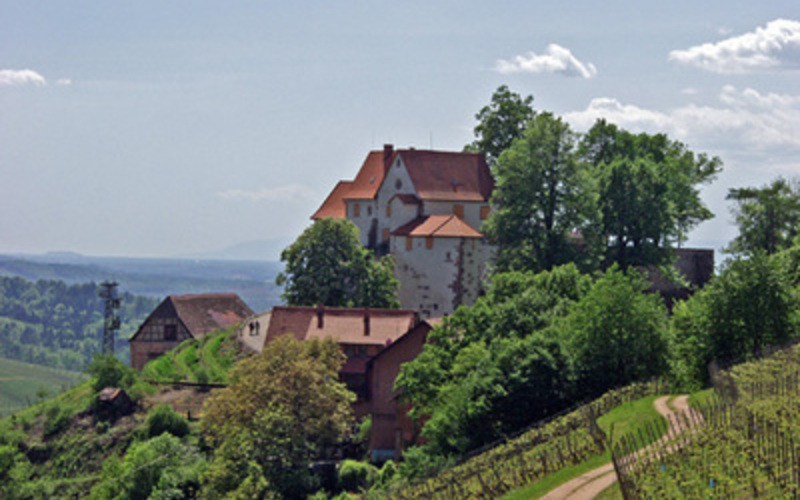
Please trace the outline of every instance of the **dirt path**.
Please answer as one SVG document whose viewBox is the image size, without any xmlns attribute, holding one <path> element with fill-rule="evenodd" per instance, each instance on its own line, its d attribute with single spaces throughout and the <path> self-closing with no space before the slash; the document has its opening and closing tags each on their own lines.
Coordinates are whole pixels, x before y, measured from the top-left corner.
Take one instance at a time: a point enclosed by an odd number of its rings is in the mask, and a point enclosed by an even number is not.
<svg viewBox="0 0 800 500">
<path fill-rule="evenodd" d="M 592 500 L 600 493 L 618 480 L 612 464 L 608 463 L 571 480 L 552 490 L 540 499 L 543 500 Z M 692 411 L 688 404 L 688 395 L 674 397 L 671 404 L 676 410 L 672 410 L 667 404 L 671 396 L 663 396 L 654 401 L 655 409 L 670 422 L 670 427 L 664 439 L 668 439 L 675 436 L 680 430 L 675 424 L 675 415 Z M 660 444 L 656 443 L 652 446 Z"/>
</svg>

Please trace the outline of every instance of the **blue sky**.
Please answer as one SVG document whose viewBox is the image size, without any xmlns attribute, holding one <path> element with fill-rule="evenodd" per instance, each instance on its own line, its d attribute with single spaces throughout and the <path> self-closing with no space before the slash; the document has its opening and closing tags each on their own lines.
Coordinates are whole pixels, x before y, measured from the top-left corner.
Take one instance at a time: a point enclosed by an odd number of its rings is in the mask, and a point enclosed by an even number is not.
<svg viewBox="0 0 800 500">
<path fill-rule="evenodd" d="M 726 169 L 702 195 L 717 217 L 692 233 L 688 244 L 720 248 L 736 234 L 725 198 L 728 188 L 762 184 L 778 176 L 800 176 L 800 1 L 632 2 L 509 1 L 299 2 L 245 1 L 0 1 L 0 252 L 74 251 L 92 255 L 167 256 L 202 254 L 249 241 L 261 241 L 265 258 L 276 259 L 277 249 L 296 237 L 337 180 L 353 177 L 368 151 L 386 144 L 457 151 L 473 139 L 474 116 L 500 84 L 535 98 L 534 107 L 561 115 L 582 132 L 600 115 L 632 131 L 665 132 L 697 151 L 721 156 Z"/>
</svg>

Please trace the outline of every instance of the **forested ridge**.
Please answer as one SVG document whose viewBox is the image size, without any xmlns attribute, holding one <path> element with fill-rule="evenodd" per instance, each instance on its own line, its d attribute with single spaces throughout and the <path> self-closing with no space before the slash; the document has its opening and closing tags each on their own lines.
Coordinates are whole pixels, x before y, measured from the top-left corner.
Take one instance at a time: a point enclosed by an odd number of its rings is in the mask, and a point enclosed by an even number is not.
<svg viewBox="0 0 800 500">
<path fill-rule="evenodd" d="M 17 277 L 0 277 L 0 357 L 4 357 L 69 370 L 83 370 L 94 354 L 100 350 L 100 339 L 103 323 L 103 301 L 98 295 L 98 286 L 94 283 L 68 285 L 62 281 L 52 280 L 41 280 L 33 282 Z M 127 339 L 134 333 L 141 322 L 157 304 L 157 299 L 121 293 L 122 304 L 119 313 L 122 323 L 117 340 L 117 351 L 127 356 Z"/>
</svg>

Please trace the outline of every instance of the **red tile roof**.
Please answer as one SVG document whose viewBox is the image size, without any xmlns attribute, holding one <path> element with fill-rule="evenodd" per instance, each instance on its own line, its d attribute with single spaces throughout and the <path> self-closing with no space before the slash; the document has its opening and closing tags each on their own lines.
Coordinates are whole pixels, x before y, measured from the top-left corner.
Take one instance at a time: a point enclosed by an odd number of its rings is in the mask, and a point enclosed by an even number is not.
<svg viewBox="0 0 800 500">
<path fill-rule="evenodd" d="M 482 238 L 483 234 L 471 227 L 465 222 L 455 215 L 432 215 L 417 218 L 409 223 L 400 227 L 391 233 L 394 236 L 429 237 L 449 237 L 472 238 Z"/>
<path fill-rule="evenodd" d="M 391 165 L 399 155 L 406 167 L 419 199 L 434 201 L 471 201 L 484 202 L 488 201 L 494 188 L 494 181 L 482 154 L 408 149 L 394 150 L 388 144 L 383 151 L 370 151 L 354 181 L 340 181 L 311 219 L 329 217 L 342 218 L 346 216 L 345 200 L 374 200 L 385 177 L 386 165 Z M 411 203 L 404 199 L 404 203 Z"/>
<path fill-rule="evenodd" d="M 346 218 L 346 205 L 344 198 L 349 192 L 353 185 L 353 181 L 340 181 L 326 199 L 318 210 L 312 215 L 312 219 L 316 220 L 326 218 Z"/>
<path fill-rule="evenodd" d="M 415 150 L 403 150 L 398 152 L 406 167 L 419 197 L 424 200 L 457 201 L 488 201 L 494 188 L 494 182 L 489 169 L 482 154 Z"/>
<path fill-rule="evenodd" d="M 365 161 L 353 182 L 351 187 L 345 197 L 345 199 L 366 199 L 370 200 L 374 199 L 383 181 L 385 174 L 384 155 L 384 151 L 372 151 L 368 155 Z"/>
<path fill-rule="evenodd" d="M 403 335 L 415 325 L 417 320 L 416 313 L 410 310 L 371 309 L 359 308 L 298 307 L 277 306 L 273 308 L 264 343 L 268 343 L 281 335 L 292 335 L 299 340 L 321 339 L 331 337 L 341 344 L 372 345 L 386 345 L 387 341 L 394 341 Z"/>
</svg>

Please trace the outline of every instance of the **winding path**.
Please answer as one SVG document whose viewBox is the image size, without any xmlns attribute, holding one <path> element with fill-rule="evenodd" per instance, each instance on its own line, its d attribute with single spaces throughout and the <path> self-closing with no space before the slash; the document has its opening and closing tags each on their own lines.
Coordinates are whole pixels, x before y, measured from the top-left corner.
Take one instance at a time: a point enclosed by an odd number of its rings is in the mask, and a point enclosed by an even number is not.
<svg viewBox="0 0 800 500">
<path fill-rule="evenodd" d="M 541 500 L 592 500 L 604 490 L 612 485 L 618 480 L 612 464 L 608 463 L 569 481 L 552 490 L 541 498 Z M 687 414 L 692 411 L 688 404 L 688 395 L 682 395 L 674 398 L 671 403 L 675 410 L 671 409 L 667 403 L 671 396 L 664 396 L 654 400 L 654 407 L 670 424 L 669 430 L 665 436 L 667 440 L 682 431 L 675 423 L 677 414 Z M 645 449 L 661 445 L 659 441 Z"/>
</svg>

